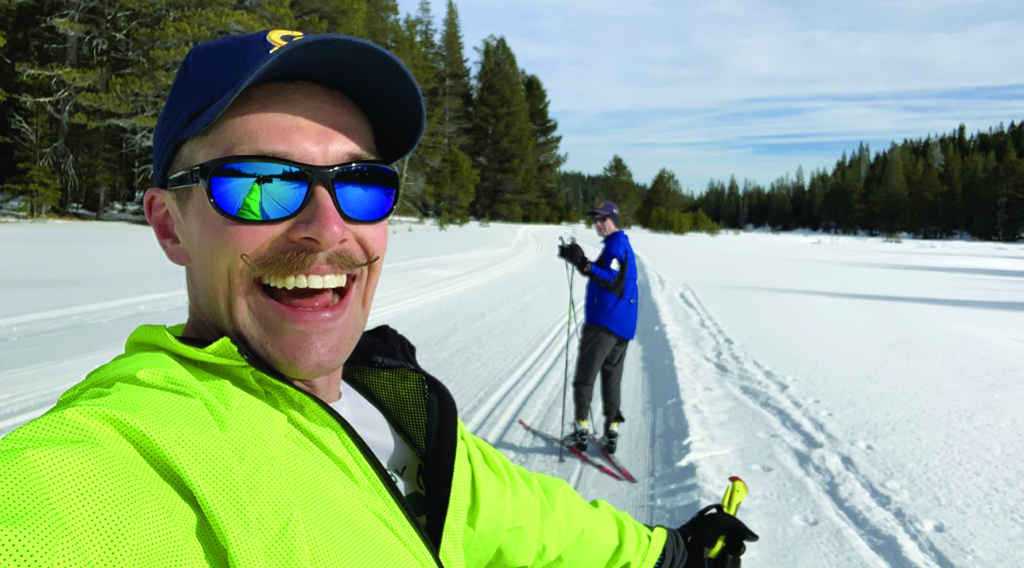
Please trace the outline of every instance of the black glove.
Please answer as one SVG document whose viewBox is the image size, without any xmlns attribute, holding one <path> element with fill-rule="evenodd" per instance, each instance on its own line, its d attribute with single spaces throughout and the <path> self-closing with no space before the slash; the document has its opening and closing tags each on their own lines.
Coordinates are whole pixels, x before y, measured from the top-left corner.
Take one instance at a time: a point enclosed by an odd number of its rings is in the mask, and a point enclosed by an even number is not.
<svg viewBox="0 0 1024 568">
<path fill-rule="evenodd" d="M 738 568 L 742 565 L 739 557 L 745 552 L 745 542 L 755 542 L 760 538 L 737 518 L 724 512 L 720 503 L 703 508 L 685 524 L 677 529 L 686 544 L 687 554 L 686 568 Z M 724 545 L 715 559 L 705 558 L 721 536 L 725 537 Z"/>
<path fill-rule="evenodd" d="M 559 245 L 558 256 L 564 259 L 568 262 L 576 267 L 581 273 L 586 274 L 589 268 L 590 263 L 581 247 L 576 243 L 572 243 L 568 245 Z"/>
</svg>

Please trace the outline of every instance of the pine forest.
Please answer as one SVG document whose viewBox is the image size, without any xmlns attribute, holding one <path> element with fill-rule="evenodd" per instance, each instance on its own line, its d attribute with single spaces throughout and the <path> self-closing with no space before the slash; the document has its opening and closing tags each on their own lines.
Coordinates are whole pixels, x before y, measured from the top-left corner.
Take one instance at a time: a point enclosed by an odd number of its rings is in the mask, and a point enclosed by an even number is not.
<svg viewBox="0 0 1024 568">
<path fill-rule="evenodd" d="M 1024 124 L 1017 122 L 973 134 L 952 124 L 950 132 L 899 142 L 873 154 L 865 143 L 838 158 L 833 169 L 785 174 L 765 187 L 749 179 L 712 180 L 700 194 L 682 186 L 671 169 L 663 168 L 648 182 L 637 182 L 624 159 L 615 154 L 599 174 L 564 170 L 567 158 L 542 78 L 519 66 L 511 45 L 500 35 L 490 35 L 475 47 L 473 64 L 466 54 L 457 4 L 447 0 L 444 14 L 433 15 L 429 0 L 421 0 L 415 13 L 402 15 L 395 0 L 0 0 L 0 211 L 26 218 L 65 216 L 100 218 L 138 200 L 151 183 L 152 131 L 179 62 L 195 43 L 220 36 L 272 28 L 348 34 L 371 40 L 399 56 L 420 83 L 427 106 L 427 129 L 418 149 L 398 165 L 403 195 L 398 213 L 457 225 L 471 220 L 540 223 L 576 222 L 599 200 L 610 199 L 620 204 L 622 224 L 675 233 L 766 227 L 895 236 L 905 233 L 924 238 L 968 237 L 1016 242 L 1024 230 Z"/>
</svg>

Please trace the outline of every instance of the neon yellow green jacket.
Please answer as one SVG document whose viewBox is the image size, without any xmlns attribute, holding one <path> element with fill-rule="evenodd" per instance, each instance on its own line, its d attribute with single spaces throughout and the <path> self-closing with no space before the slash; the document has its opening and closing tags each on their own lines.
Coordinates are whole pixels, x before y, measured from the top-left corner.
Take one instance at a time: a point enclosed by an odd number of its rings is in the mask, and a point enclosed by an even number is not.
<svg viewBox="0 0 1024 568">
<path fill-rule="evenodd" d="M 239 207 L 237 216 L 246 219 L 258 220 L 263 219 L 262 208 L 262 186 L 259 182 L 254 182 L 247 193 Z"/>
<path fill-rule="evenodd" d="M 124 353 L 66 392 L 51 411 L 0 439 L 0 566 L 264 567 L 346 566 L 359 567 L 607 566 L 652 568 L 666 543 L 666 530 L 646 527 L 601 501 L 586 502 L 562 480 L 525 471 L 469 432 L 456 417 L 454 401 L 441 384 L 417 365 L 413 346 L 387 326 L 365 333 L 342 376 L 378 406 L 425 463 L 427 504 L 426 524 L 413 518 L 376 461 L 343 419 L 326 405 L 288 383 L 226 338 L 206 346 L 193 346 L 176 338 L 182 327 L 142 326 L 130 336 Z"/>
</svg>

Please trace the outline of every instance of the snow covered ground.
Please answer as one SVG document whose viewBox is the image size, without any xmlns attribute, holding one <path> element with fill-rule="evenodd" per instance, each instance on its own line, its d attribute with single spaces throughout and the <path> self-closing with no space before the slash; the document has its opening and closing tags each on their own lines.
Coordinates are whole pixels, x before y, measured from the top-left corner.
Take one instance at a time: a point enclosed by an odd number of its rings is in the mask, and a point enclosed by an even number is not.
<svg viewBox="0 0 1024 568">
<path fill-rule="evenodd" d="M 641 322 L 626 359 L 622 459 L 640 479 L 636 485 L 614 480 L 551 447 L 516 425 L 517 416 L 550 432 L 559 433 L 565 370 L 575 363 L 575 337 L 566 362 L 568 287 L 565 265 L 554 256 L 559 237 L 575 236 L 593 258 L 600 248 L 599 237 L 584 227 L 473 225 L 441 231 L 430 224 L 393 222 L 391 242 L 370 325 L 389 323 L 416 342 L 421 363 L 450 386 L 466 423 L 517 463 L 568 480 L 587 498 L 603 497 L 645 522 L 678 525 L 700 505 L 719 500 L 730 474 L 745 478 L 751 494 L 739 513 L 762 537 L 743 560 L 749 567 L 1007 567 L 1024 565 L 1024 501 L 1017 494 L 1024 472 L 1024 245 L 952 241 L 887 243 L 879 239 L 792 234 L 657 235 L 628 230 L 640 262 Z M 45 411 L 66 388 L 119 352 L 129 331 L 140 323 L 177 323 L 184 320 L 183 272 L 165 260 L 147 226 L 113 223 L 0 223 L 0 436 Z M 581 320 L 585 281 L 576 275 L 572 288 Z"/>
</svg>

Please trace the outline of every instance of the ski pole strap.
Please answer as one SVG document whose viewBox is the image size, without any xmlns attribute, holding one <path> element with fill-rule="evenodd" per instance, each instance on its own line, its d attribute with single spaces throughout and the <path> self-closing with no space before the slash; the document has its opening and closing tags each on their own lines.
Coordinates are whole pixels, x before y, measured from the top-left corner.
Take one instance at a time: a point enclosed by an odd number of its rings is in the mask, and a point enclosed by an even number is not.
<svg viewBox="0 0 1024 568">
<path fill-rule="evenodd" d="M 740 504 L 747 495 L 747 488 L 744 481 L 735 475 L 729 478 L 730 483 L 725 492 L 722 502 L 723 509 L 725 513 L 735 516 L 738 511 Z M 708 558 L 716 558 L 725 544 L 725 537 L 721 536 L 708 554 Z"/>
</svg>

